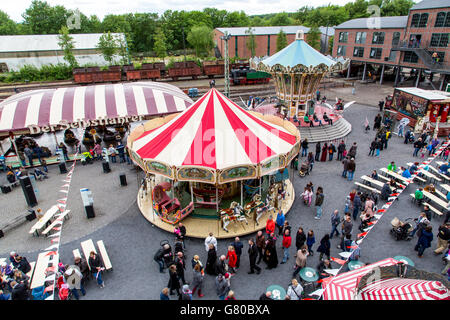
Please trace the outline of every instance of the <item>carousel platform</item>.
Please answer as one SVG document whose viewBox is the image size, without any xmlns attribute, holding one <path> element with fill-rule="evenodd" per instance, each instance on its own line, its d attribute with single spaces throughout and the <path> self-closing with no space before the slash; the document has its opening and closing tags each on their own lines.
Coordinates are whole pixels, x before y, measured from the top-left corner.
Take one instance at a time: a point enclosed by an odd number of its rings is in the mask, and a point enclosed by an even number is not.
<svg viewBox="0 0 450 320">
<path fill-rule="evenodd" d="M 228 225 L 228 233 L 222 227 L 222 221 L 218 219 L 213 219 L 207 216 L 202 217 L 201 215 L 195 212 L 181 221 L 186 227 L 188 237 L 205 239 L 211 231 L 217 239 L 222 239 L 235 237 L 254 233 L 265 228 L 266 221 L 271 213 L 274 219 L 276 218 L 276 212 L 272 211 L 263 214 L 259 221 L 259 226 L 252 218 L 247 218 L 248 224 L 244 222 L 235 222 Z M 160 219 L 158 215 L 154 213 L 150 193 L 145 194 L 142 188 L 138 191 L 137 202 L 141 212 L 146 219 L 155 226 L 168 232 L 173 233 L 174 225 L 165 222 Z M 292 207 L 295 197 L 295 192 L 292 184 L 289 180 L 285 180 L 286 186 L 286 195 L 285 199 L 281 201 L 281 209 L 286 215 Z M 215 210 L 210 210 L 215 217 L 216 215 Z"/>
<path fill-rule="evenodd" d="M 303 139 L 307 138 L 310 143 L 330 141 L 335 141 L 343 138 L 351 132 L 352 128 L 351 124 L 346 120 L 342 117 L 341 117 L 331 125 L 311 127 L 299 127 L 300 134 Z"/>
</svg>

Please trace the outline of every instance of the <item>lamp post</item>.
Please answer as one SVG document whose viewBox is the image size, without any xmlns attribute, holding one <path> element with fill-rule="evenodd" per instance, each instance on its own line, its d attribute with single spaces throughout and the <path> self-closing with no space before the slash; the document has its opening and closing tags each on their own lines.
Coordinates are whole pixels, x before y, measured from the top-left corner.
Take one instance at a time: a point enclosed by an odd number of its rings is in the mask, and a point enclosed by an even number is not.
<svg viewBox="0 0 450 320">
<path fill-rule="evenodd" d="M 186 52 L 185 39 L 184 26 L 182 26 L 182 30 L 183 44 L 184 58 L 184 62 L 186 62 Z"/>
<path fill-rule="evenodd" d="M 225 81 L 225 90 L 224 92 L 225 96 L 229 98 L 230 94 L 229 79 L 229 63 L 228 46 L 228 42 L 231 38 L 231 35 L 226 32 L 225 31 L 225 35 L 220 37 L 220 39 L 225 41 L 224 55 L 225 55 L 224 75 Z"/>
</svg>

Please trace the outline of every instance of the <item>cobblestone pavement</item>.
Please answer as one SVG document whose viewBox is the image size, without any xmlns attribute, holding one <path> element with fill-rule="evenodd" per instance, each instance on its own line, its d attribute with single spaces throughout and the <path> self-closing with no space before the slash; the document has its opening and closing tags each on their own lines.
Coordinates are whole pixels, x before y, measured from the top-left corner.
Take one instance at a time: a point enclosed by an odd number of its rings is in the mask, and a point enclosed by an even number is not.
<svg viewBox="0 0 450 320">
<path fill-rule="evenodd" d="M 80 242 L 86 239 L 103 240 L 108 250 L 115 271 L 104 274 L 106 288 L 100 289 L 91 281 L 87 286 L 87 294 L 83 299 L 101 300 L 106 299 L 159 299 L 159 292 L 168 283 L 168 273 L 160 274 L 153 258 L 161 240 L 168 239 L 173 243 L 173 235 L 156 228 L 141 215 L 135 202 L 138 182 L 135 172 L 126 165 L 112 165 L 113 173 L 102 174 L 100 163 L 88 166 L 77 165 L 73 176 L 68 205 L 68 209 L 72 210 L 72 217 L 64 223 L 60 252 L 63 263 L 69 263 L 73 260 L 72 249 L 80 248 Z M 330 232 L 330 215 L 334 209 L 343 210 L 345 197 L 355 185 L 341 177 L 342 165 L 338 160 L 316 163 L 310 175 L 302 179 L 296 174 L 293 181 L 296 189 L 297 199 L 287 218 L 294 231 L 301 225 L 306 231 L 313 228 L 316 238 L 315 250 L 324 234 Z M 412 259 L 418 268 L 438 273 L 443 267 L 440 255 L 435 257 L 432 251 L 436 244 L 436 237 L 432 243 L 432 247 L 425 251 L 423 258 L 419 259 L 413 249 L 417 238 L 412 241 L 395 241 L 389 234 L 391 219 L 396 216 L 402 219 L 419 216 L 419 208 L 410 201 L 409 193 L 415 191 L 416 185 L 411 185 L 391 207 L 362 243 L 360 260 L 364 262 L 375 262 L 388 257 L 403 255 Z M 380 158 L 368 157 L 369 142 L 375 137 L 373 131 L 367 134 L 363 132 L 362 124 L 367 117 L 372 124 L 378 108 L 354 104 L 345 113 L 346 119 L 352 124 L 353 130 L 346 140 L 347 145 L 358 142 L 355 181 L 360 181 L 359 177 L 387 165 L 391 160 L 402 166 L 412 160 L 412 146 L 403 144 L 402 139 L 395 136 L 390 140 L 388 149 L 381 152 Z M 275 269 L 267 270 L 262 262 L 263 272 L 259 275 L 248 275 L 249 263 L 247 252 L 247 241 L 251 236 L 242 237 L 244 248 L 240 268 L 230 282 L 237 299 L 257 299 L 270 284 L 277 284 L 287 288 L 292 276 L 294 259 L 294 247 L 290 249 L 291 258 L 287 264 L 280 265 Z M 49 245 L 49 239 L 28 236 L 29 223 L 6 234 L 0 241 L 0 257 L 7 257 L 9 251 L 14 249 L 34 261 L 40 251 Z M 305 207 L 298 197 L 308 181 L 324 188 L 325 197 L 322 220 L 314 220 L 314 207 Z M 57 187 L 62 183 L 56 166 L 50 171 L 51 179 L 38 183 L 40 187 L 40 206 L 48 206 L 57 199 Z M 26 208 L 21 190 L 17 188 L 12 193 L 0 195 L 0 204 L 2 208 L 2 219 Z M 192 239 L 187 241 L 187 257 L 186 280 L 192 281 L 191 257 L 197 253 L 206 264 L 206 253 L 202 240 Z M 78 190 L 82 187 L 92 188 L 97 217 L 91 220 L 86 219 Z M 204 275 L 204 299 L 216 299 L 213 276 Z M 129 186 L 120 188 L 117 174 L 121 171 L 126 171 Z M 232 240 L 219 240 L 218 254 L 226 254 L 226 247 Z M 331 255 L 339 258 L 338 240 L 336 236 L 332 241 Z M 319 258 L 317 253 L 308 258 L 307 266 L 317 267 Z M 432 222 L 434 235 L 443 218 L 434 218 Z M 278 258 L 281 262 L 281 238 L 277 243 Z M 353 236 L 359 233 L 355 222 Z M 311 152 L 315 149 L 311 144 Z"/>
</svg>

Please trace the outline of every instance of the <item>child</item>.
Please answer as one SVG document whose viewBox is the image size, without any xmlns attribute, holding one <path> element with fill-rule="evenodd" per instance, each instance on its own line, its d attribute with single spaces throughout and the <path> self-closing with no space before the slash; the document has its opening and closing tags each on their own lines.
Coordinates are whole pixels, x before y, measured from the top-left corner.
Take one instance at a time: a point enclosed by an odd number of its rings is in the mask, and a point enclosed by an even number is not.
<svg viewBox="0 0 450 320">
<path fill-rule="evenodd" d="M 309 254 L 312 256 L 313 256 L 313 252 L 312 247 L 315 242 L 315 238 L 313 230 L 309 230 L 308 235 L 307 233 L 307 238 L 306 242 L 308 249 Z"/>
<path fill-rule="evenodd" d="M 346 199 L 345 204 L 344 214 L 350 213 L 349 212 L 351 204 L 351 199 L 349 195 L 348 195 Z"/>
<path fill-rule="evenodd" d="M 448 148 L 446 148 L 444 152 L 444 154 L 443 158 L 446 162 L 448 159 L 448 157 L 450 153 L 450 149 Z"/>
<path fill-rule="evenodd" d="M 49 173 L 48 172 L 47 164 L 45 159 L 42 159 L 41 163 L 44 171 L 45 173 Z"/>
<path fill-rule="evenodd" d="M 347 154 L 347 150 L 345 149 L 344 148 L 343 154 L 343 158 L 346 158 Z"/>
<path fill-rule="evenodd" d="M 420 150 L 421 154 L 421 159 L 424 159 L 425 153 L 425 148 L 421 148 Z"/>
</svg>

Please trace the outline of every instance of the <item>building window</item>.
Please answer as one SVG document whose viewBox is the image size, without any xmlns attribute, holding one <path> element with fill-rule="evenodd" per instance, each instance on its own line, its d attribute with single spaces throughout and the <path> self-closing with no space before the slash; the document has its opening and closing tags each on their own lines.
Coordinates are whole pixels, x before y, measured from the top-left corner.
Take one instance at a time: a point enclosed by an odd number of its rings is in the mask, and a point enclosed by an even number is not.
<svg viewBox="0 0 450 320">
<path fill-rule="evenodd" d="M 445 21 L 444 26 L 445 27 L 450 27 L 450 12 L 447 12 Z"/>
<path fill-rule="evenodd" d="M 355 43 L 362 44 L 364 44 L 366 40 L 366 32 L 357 32 L 356 34 Z"/>
<path fill-rule="evenodd" d="M 356 57 L 363 57 L 364 55 L 364 47 L 354 47 L 353 56 Z"/>
<path fill-rule="evenodd" d="M 419 23 L 418 27 L 423 28 L 427 26 L 428 14 L 429 13 L 425 13 L 421 14 Z"/>
<path fill-rule="evenodd" d="M 372 44 L 382 44 L 384 43 L 384 39 L 385 33 L 383 32 L 374 32 L 373 35 Z"/>
<path fill-rule="evenodd" d="M 395 51 L 391 50 L 390 53 L 388 60 L 389 61 L 395 61 L 396 59 L 396 55 L 397 51 Z"/>
<path fill-rule="evenodd" d="M 430 47 L 446 47 L 448 46 L 449 34 L 447 33 L 433 33 L 431 39 L 430 43 Z"/>
<path fill-rule="evenodd" d="M 412 17 L 411 23 L 411 27 L 418 27 L 419 22 L 420 18 L 420 14 L 414 14 Z"/>
<path fill-rule="evenodd" d="M 339 35 L 339 42 L 347 43 L 348 39 L 348 32 L 340 32 Z"/>
<path fill-rule="evenodd" d="M 392 46 L 395 46 L 399 44 L 400 36 L 400 32 L 394 32 L 393 35 L 392 42 Z"/>
<path fill-rule="evenodd" d="M 370 58 L 375 59 L 381 59 L 382 49 L 383 48 L 371 48 L 370 54 Z"/>
<path fill-rule="evenodd" d="M 337 55 L 340 56 L 345 56 L 346 54 L 346 46 L 338 46 L 337 51 Z"/>
<path fill-rule="evenodd" d="M 435 23 L 435 27 L 444 27 L 445 22 L 446 18 L 447 15 L 448 17 L 448 13 L 444 12 L 438 12 L 437 15 Z"/>
<path fill-rule="evenodd" d="M 418 57 L 416 53 L 411 51 L 408 51 L 404 53 L 403 63 L 404 62 L 417 63 L 418 61 Z"/>
</svg>

